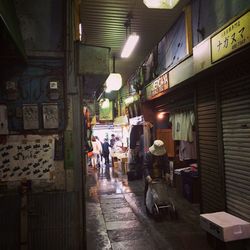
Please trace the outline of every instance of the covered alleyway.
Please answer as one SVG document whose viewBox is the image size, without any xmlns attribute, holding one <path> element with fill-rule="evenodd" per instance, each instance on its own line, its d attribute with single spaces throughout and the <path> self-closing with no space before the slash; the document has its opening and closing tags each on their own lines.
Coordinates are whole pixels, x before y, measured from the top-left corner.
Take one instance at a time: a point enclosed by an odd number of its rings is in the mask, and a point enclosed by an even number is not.
<svg viewBox="0 0 250 250">
<path fill-rule="evenodd" d="M 127 181 L 127 175 L 122 174 L 121 169 L 114 169 L 111 165 L 107 166 L 103 164 L 98 170 L 88 166 L 86 203 L 87 235 L 87 240 L 88 250 L 101 249 L 111 249 L 115 250 L 119 249 L 154 250 L 152 249 L 185 250 L 207 250 L 211 249 L 208 245 L 205 232 L 200 228 L 199 221 L 199 204 L 192 204 L 179 195 L 174 187 L 169 188 L 169 194 L 174 200 L 178 213 L 178 220 L 168 218 L 157 221 L 147 215 L 143 201 L 143 194 L 144 184 L 143 180 Z"/>
</svg>

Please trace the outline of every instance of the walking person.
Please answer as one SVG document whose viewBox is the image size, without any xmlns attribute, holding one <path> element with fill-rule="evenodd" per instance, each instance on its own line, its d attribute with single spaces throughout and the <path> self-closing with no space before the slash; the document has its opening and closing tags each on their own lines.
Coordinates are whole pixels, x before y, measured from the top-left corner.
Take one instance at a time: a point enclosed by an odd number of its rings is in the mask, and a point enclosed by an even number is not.
<svg viewBox="0 0 250 250">
<path fill-rule="evenodd" d="M 149 150 L 146 154 L 143 167 L 144 167 L 145 184 L 144 195 L 144 201 L 146 201 L 146 196 L 148 188 L 149 183 L 150 183 L 154 180 L 152 179 L 161 178 L 165 178 L 168 184 L 170 180 L 170 170 L 169 161 L 164 143 L 163 141 L 159 140 L 155 140 L 153 144 L 149 149 Z"/>
<path fill-rule="evenodd" d="M 113 134 L 111 134 L 110 145 L 113 149 L 113 145 L 114 146 L 116 140 L 115 137 L 115 135 Z"/>
<path fill-rule="evenodd" d="M 100 154 L 100 150 L 98 142 L 96 140 L 95 136 L 92 136 L 91 142 L 92 144 L 93 152 L 92 150 L 93 154 L 91 158 L 91 160 L 93 168 L 96 168 L 98 163 L 98 155 Z"/>
<path fill-rule="evenodd" d="M 99 136 L 95 136 L 97 145 L 98 145 L 98 150 L 99 152 L 97 156 L 97 166 L 98 164 L 99 168 L 102 161 L 102 153 L 103 149 L 102 148 L 102 144 L 98 137 Z"/>
<path fill-rule="evenodd" d="M 111 145 L 108 143 L 108 139 L 106 138 L 105 137 L 104 142 L 102 145 L 102 151 L 106 166 L 108 163 L 109 165 L 109 155 L 110 153 L 109 148 L 111 148 Z"/>
</svg>

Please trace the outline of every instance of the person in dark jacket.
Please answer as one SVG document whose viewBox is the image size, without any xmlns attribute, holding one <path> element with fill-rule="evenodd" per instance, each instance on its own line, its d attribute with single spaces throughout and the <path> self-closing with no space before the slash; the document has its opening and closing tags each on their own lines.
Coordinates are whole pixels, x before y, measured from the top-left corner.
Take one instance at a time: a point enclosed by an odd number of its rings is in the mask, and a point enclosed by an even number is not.
<svg viewBox="0 0 250 250">
<path fill-rule="evenodd" d="M 113 149 L 113 145 L 114 146 L 116 140 L 115 137 L 115 135 L 113 134 L 111 134 L 110 145 Z"/>
<path fill-rule="evenodd" d="M 105 137 L 104 142 L 102 145 L 102 153 L 105 160 L 105 164 L 109 164 L 109 152 L 110 154 L 109 148 L 111 148 L 111 146 L 108 142 L 108 139 L 106 138 Z"/>
<path fill-rule="evenodd" d="M 145 181 L 144 200 L 146 199 L 146 195 L 148 188 L 148 184 L 152 182 L 153 179 L 160 178 L 165 178 L 168 184 L 170 181 L 170 172 L 169 161 L 165 147 L 163 141 L 159 140 L 155 140 L 152 146 L 148 148 L 150 150 L 146 153 L 143 166 L 145 179 Z"/>
</svg>

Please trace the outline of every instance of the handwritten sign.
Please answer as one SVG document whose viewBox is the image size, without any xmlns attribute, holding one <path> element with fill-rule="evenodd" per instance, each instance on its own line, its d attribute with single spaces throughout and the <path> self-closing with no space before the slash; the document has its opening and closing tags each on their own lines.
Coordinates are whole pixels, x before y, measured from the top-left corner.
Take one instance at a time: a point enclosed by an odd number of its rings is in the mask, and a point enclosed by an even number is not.
<svg viewBox="0 0 250 250">
<path fill-rule="evenodd" d="M 51 175 L 49 174 L 55 170 L 54 165 L 54 140 L 53 136 L 37 136 L 27 135 L 26 137 L 19 135 L 14 136 L 9 136 L 6 143 L 0 145 L 0 177 L 1 181 L 13 181 L 22 180 L 23 178 L 30 179 L 50 179 Z"/>
<path fill-rule="evenodd" d="M 244 46 L 250 42 L 250 11 L 249 11 L 232 23 L 220 32 L 211 38 L 212 63 L 213 62 L 215 62 L 235 51 Z"/>
</svg>

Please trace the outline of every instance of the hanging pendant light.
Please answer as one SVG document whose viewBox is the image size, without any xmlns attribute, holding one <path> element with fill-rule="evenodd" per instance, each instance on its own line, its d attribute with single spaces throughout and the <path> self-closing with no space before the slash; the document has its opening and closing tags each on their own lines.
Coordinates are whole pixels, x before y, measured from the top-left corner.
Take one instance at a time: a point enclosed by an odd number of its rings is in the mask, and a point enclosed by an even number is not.
<svg viewBox="0 0 250 250">
<path fill-rule="evenodd" d="M 110 73 L 110 74 L 106 80 L 106 89 L 109 91 L 117 91 L 121 88 L 122 84 L 122 78 L 120 74 L 119 73 L 115 73 L 115 56 L 113 56 L 113 73 Z"/>
<path fill-rule="evenodd" d="M 106 81 L 106 85 L 107 89 L 112 91 L 116 91 L 120 89 L 122 85 L 122 78 L 120 74 L 118 73 L 110 73 L 110 74 L 107 79 Z"/>
</svg>

